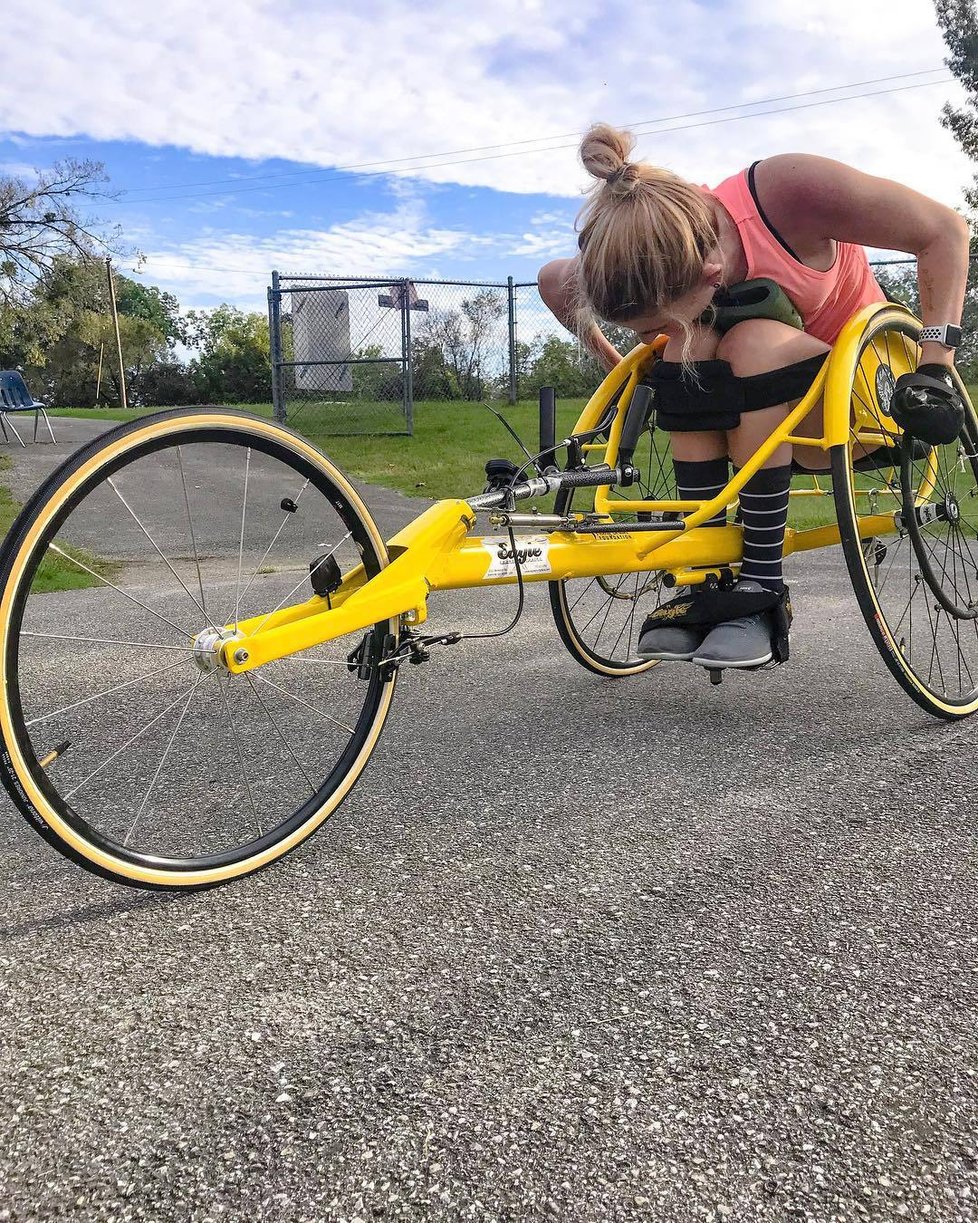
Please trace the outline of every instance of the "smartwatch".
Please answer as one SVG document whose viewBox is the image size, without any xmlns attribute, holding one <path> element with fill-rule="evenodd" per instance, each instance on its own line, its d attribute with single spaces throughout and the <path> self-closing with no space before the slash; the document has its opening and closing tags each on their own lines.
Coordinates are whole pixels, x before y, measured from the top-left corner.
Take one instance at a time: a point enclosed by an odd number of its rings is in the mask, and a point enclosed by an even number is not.
<svg viewBox="0 0 978 1223">
<path fill-rule="evenodd" d="M 946 349 L 953 350 L 959 346 L 962 336 L 962 330 L 960 326 L 947 323 L 941 325 L 925 327 L 920 332 L 920 343 L 933 342 L 941 344 Z"/>
</svg>

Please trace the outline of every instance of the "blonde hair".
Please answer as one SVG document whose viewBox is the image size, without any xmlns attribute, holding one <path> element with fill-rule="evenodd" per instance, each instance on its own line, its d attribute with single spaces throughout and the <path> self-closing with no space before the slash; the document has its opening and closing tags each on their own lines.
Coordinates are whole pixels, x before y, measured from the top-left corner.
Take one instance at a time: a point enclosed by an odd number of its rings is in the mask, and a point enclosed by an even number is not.
<svg viewBox="0 0 978 1223">
<path fill-rule="evenodd" d="M 706 257 L 718 244 L 716 221 L 709 201 L 700 189 L 666 169 L 627 160 L 636 142 L 632 133 L 596 123 L 583 138 L 579 153 L 584 167 L 596 180 L 579 217 L 578 318 L 583 329 L 596 318 L 620 324 L 653 311 L 680 323 L 688 344 L 692 331 L 687 321 L 669 314 L 670 304 L 700 284 Z"/>
</svg>

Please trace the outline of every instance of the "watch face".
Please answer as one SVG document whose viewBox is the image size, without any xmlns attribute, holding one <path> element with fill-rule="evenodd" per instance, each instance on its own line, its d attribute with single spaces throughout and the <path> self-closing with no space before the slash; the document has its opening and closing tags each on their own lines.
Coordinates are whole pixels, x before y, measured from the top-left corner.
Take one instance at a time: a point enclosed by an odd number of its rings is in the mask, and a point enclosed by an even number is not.
<svg viewBox="0 0 978 1223">
<path fill-rule="evenodd" d="M 948 324 L 945 328 L 945 333 L 944 342 L 946 346 L 956 348 L 960 343 L 962 335 L 962 329 L 958 326 Z"/>
</svg>

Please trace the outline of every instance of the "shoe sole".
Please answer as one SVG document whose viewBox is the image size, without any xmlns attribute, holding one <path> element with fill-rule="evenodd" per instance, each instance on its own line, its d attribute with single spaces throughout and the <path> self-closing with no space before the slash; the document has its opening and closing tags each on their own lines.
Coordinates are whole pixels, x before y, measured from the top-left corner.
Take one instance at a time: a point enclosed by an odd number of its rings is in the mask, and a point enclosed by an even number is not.
<svg viewBox="0 0 978 1223">
<path fill-rule="evenodd" d="M 644 660 L 673 661 L 689 661 L 693 659 L 695 651 L 688 653 L 670 653 L 664 652 L 644 653 L 640 650 L 636 650 L 637 655 Z"/>
<path fill-rule="evenodd" d="M 691 662 L 710 669 L 747 669 L 762 666 L 773 659 L 773 652 L 769 652 L 762 656 L 748 661 L 744 659 L 730 660 L 712 659 L 706 656 L 691 655 Z"/>
</svg>

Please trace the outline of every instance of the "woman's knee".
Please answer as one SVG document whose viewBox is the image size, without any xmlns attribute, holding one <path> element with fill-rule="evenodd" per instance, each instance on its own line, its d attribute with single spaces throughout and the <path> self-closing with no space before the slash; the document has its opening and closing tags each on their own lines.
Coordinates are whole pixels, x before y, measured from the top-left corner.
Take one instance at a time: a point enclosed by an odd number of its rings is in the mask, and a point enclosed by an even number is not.
<svg viewBox="0 0 978 1223">
<path fill-rule="evenodd" d="M 685 354 L 688 360 L 693 361 L 712 360 L 716 358 L 720 337 L 716 331 L 706 326 L 694 325 L 689 347 Z M 682 362 L 684 357 L 684 341 L 682 337 L 670 337 L 662 355 L 664 360 L 672 362 Z"/>
<path fill-rule="evenodd" d="M 791 326 L 769 319 L 751 319 L 737 324 L 720 339 L 716 351 L 716 358 L 729 363 L 735 375 L 746 377 L 786 367 L 828 351 L 830 345 Z"/>
</svg>

